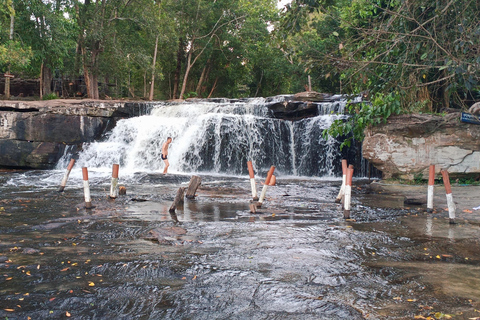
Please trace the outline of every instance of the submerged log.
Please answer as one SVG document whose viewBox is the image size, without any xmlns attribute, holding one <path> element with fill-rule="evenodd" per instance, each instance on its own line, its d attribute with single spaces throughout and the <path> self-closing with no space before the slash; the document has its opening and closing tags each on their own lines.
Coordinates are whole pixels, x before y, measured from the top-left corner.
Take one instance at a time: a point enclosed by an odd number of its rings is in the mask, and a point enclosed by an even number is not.
<svg viewBox="0 0 480 320">
<path fill-rule="evenodd" d="M 198 176 L 192 176 L 186 194 L 186 198 L 189 199 L 194 199 L 197 188 L 200 186 L 201 182 L 201 178 Z"/>
<path fill-rule="evenodd" d="M 174 213 L 177 207 L 183 207 L 184 201 L 184 192 L 185 188 L 181 187 L 180 187 L 177 192 L 176 197 L 175 195 L 174 201 L 169 210 L 170 213 Z"/>
</svg>

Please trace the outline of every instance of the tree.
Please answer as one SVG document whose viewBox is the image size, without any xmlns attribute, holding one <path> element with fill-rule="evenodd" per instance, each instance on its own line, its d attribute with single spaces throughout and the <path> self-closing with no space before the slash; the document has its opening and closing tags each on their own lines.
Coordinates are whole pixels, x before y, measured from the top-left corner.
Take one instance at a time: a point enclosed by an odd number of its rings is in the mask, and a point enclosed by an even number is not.
<svg viewBox="0 0 480 320">
<path fill-rule="evenodd" d="M 342 89 L 357 93 L 366 90 L 374 92 L 398 92 L 402 102 L 403 110 L 407 111 L 424 110 L 437 111 L 452 104 L 460 108 L 478 92 L 479 66 L 478 50 L 480 43 L 478 17 L 480 10 L 480 2 L 472 0 L 446 1 L 426 0 L 416 1 L 382 0 L 327 1 L 297 0 L 292 5 L 284 20 L 284 27 L 301 35 L 310 46 L 310 52 L 303 51 L 303 60 L 318 69 L 326 65 L 333 66 Z M 319 36 L 313 42 L 308 36 L 313 28 Z M 340 23 L 333 24 L 330 17 L 334 17 Z M 329 34 L 321 33 L 328 29 Z"/>
<path fill-rule="evenodd" d="M 4 22 L 8 21 L 8 40 L 4 40 L 6 39 L 4 31 L 1 39 L 0 37 L 0 66 L 6 71 L 5 76 L 5 98 L 10 99 L 10 80 L 11 76 L 10 71 L 15 70 L 20 70 L 29 63 L 32 54 L 31 49 L 15 39 L 14 35 L 15 33 L 15 15 L 14 4 L 10 0 L 6 0 L 0 12 L 2 16 L 0 20 L 2 23 L 2 30 L 4 30 L 3 26 L 7 23 Z"/>
</svg>

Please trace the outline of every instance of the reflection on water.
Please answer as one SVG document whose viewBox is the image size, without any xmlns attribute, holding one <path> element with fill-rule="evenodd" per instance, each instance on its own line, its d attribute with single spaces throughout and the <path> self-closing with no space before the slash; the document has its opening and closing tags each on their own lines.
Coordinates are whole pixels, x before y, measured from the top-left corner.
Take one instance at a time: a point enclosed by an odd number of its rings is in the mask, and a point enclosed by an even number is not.
<svg viewBox="0 0 480 320">
<path fill-rule="evenodd" d="M 107 173 L 92 174 L 91 189 L 94 210 L 84 209 L 81 179 L 73 174 L 63 194 L 56 192 L 63 173 L 57 171 L 41 172 L 0 173 L 0 317 L 11 319 L 60 319 L 70 317 L 74 319 L 406 319 L 438 312 L 455 315 L 455 319 L 466 319 L 477 316 L 479 293 L 478 275 L 480 262 L 479 228 L 466 224 L 450 225 L 444 217 L 419 213 L 407 216 L 410 212 L 405 209 L 380 208 L 360 202 L 364 188 L 354 188 L 353 221 L 344 221 L 341 209 L 332 201 L 338 192 L 339 180 L 277 178 L 278 186 L 269 188 L 264 206 L 255 215 L 249 212 L 250 183 L 248 177 L 202 176 L 203 181 L 195 201 L 186 201 L 184 207 L 172 214 L 168 211 L 178 188 L 187 185 L 190 177 L 185 175 L 160 175 L 140 173 L 119 179 L 127 188 L 127 196 L 108 200 L 110 178 Z"/>
</svg>

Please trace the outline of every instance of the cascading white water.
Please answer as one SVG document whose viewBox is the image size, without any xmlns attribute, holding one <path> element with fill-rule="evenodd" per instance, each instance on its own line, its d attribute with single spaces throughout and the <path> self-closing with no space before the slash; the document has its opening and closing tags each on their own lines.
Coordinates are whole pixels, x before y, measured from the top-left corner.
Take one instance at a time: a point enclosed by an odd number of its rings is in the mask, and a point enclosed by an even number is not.
<svg viewBox="0 0 480 320">
<path fill-rule="evenodd" d="M 100 169 L 110 170 L 113 163 L 120 163 L 122 172 L 158 172 L 163 170 L 163 162 L 160 157 L 162 145 L 169 136 L 173 138 L 169 151 L 170 173 L 181 173 L 204 172 L 227 174 L 246 174 L 247 170 L 246 162 L 251 159 L 257 172 L 266 172 L 271 165 L 275 165 L 278 173 L 286 175 L 317 176 L 332 176 L 342 157 L 338 149 L 339 141 L 330 138 L 326 142 L 322 137 L 322 131 L 330 126 L 334 120 L 342 117 L 345 102 L 341 101 L 323 103 L 319 105 L 319 116 L 293 121 L 275 119 L 266 105 L 264 98 L 241 101 L 202 102 L 174 104 L 160 103 L 153 108 L 150 114 L 118 121 L 116 126 L 103 140 L 85 145 L 77 161 L 77 165 Z"/>
</svg>

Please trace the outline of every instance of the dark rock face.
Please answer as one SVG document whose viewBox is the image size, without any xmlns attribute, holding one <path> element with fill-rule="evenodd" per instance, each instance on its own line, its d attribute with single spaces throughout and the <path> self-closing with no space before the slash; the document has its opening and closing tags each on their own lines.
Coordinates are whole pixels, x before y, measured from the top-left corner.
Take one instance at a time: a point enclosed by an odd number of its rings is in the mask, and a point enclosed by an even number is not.
<svg viewBox="0 0 480 320">
<path fill-rule="evenodd" d="M 0 101 L 0 168 L 45 169 L 53 168 L 68 146 L 79 146 L 85 142 L 90 142 L 100 138 L 106 131 L 113 127 L 118 119 L 145 114 L 150 106 L 148 103 L 138 103 L 111 101 L 73 100 L 53 100 L 28 102 L 12 101 Z"/>
</svg>

